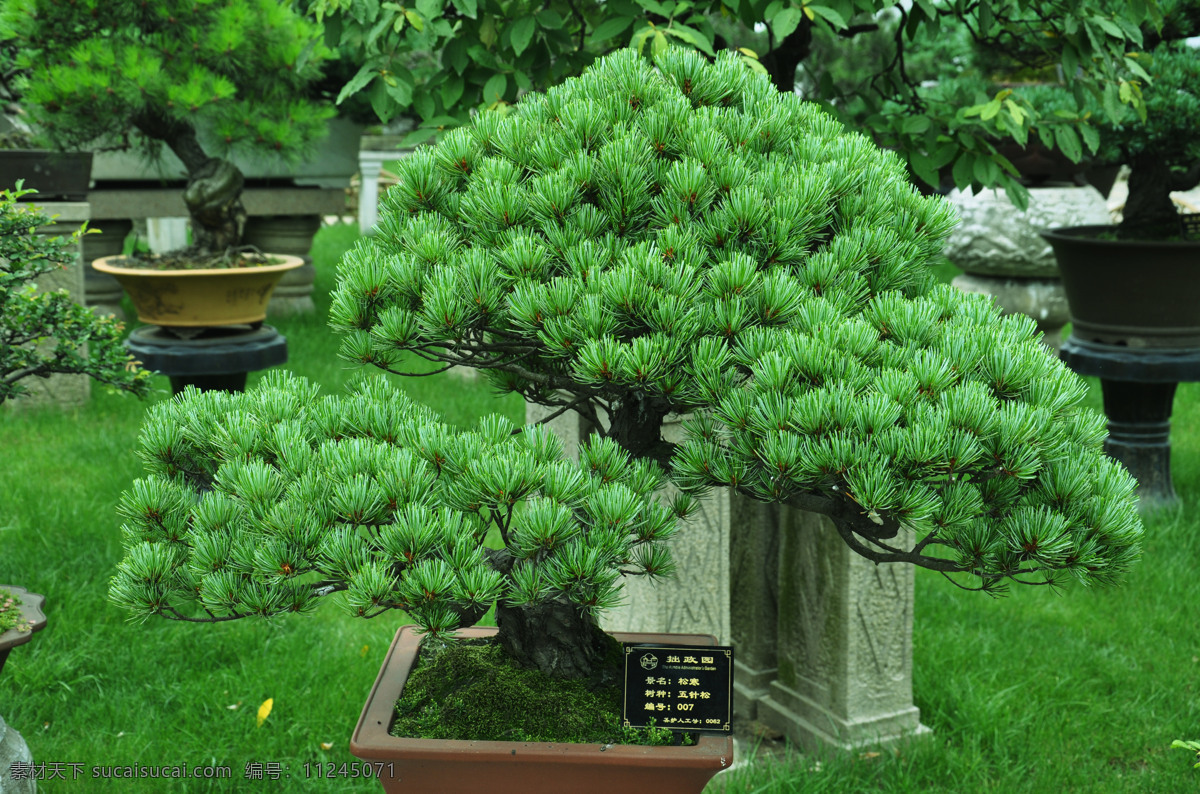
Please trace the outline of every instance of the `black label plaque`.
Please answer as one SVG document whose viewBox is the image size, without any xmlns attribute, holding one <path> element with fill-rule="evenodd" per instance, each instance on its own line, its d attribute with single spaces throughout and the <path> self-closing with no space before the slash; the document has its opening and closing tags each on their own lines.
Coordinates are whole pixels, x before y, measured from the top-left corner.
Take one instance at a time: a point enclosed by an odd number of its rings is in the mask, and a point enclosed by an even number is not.
<svg viewBox="0 0 1200 794">
<path fill-rule="evenodd" d="M 710 731 L 731 733 L 733 650 L 726 646 L 692 646 L 625 644 L 624 726 L 629 727 L 646 727 L 652 724 L 656 727 L 680 731 Z"/>
<path fill-rule="evenodd" d="M 1193 240 L 1200 241 L 1200 213 L 1188 213 L 1179 215 L 1181 227 L 1182 236 L 1184 240 Z"/>
</svg>

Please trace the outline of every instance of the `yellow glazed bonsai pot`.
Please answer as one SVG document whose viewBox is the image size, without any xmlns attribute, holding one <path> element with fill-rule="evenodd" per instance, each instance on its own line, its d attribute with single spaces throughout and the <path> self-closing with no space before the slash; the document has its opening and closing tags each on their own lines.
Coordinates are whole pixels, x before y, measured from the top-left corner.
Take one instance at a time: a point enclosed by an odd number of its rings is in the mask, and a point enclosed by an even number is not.
<svg viewBox="0 0 1200 794">
<path fill-rule="evenodd" d="M 275 287 L 286 272 L 301 267 L 304 263 L 300 257 L 278 254 L 267 254 L 277 263 L 249 268 L 176 270 L 161 270 L 127 267 L 121 264 L 125 257 L 104 257 L 93 262 L 94 270 L 114 276 L 126 290 L 134 304 L 141 322 L 168 327 L 205 327 L 261 323 L 266 317 L 268 302 Z"/>
</svg>

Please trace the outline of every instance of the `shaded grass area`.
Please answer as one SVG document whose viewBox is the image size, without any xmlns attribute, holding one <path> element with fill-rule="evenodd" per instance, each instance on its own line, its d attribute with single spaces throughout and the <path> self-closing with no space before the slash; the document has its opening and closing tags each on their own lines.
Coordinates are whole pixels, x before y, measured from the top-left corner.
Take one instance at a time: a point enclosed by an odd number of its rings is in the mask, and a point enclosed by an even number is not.
<svg viewBox="0 0 1200 794">
<path fill-rule="evenodd" d="M 142 472 L 134 451 L 146 404 L 94 388 L 91 403 L 81 409 L 0 413 L 0 583 L 18 584 L 47 596 L 48 627 L 12 653 L 0 677 L 0 715 L 26 738 L 36 761 L 61 765 L 62 778 L 40 781 L 38 791 L 230 791 L 264 784 L 244 777 L 249 763 L 269 781 L 274 773 L 287 777 L 288 791 L 377 791 L 375 781 L 318 778 L 313 765 L 352 762 L 347 742 L 396 628 L 406 621 L 400 613 L 367 621 L 348 618 L 332 603 L 311 616 L 199 626 L 162 620 L 133 623 L 107 601 L 108 576 L 122 555 L 120 524 L 114 510 L 121 491 Z M 326 392 L 339 390 L 358 370 L 336 359 L 337 337 L 324 325 L 337 258 L 359 236 L 352 226 L 323 228 L 315 244 L 317 314 L 304 319 L 271 319 L 289 340 L 288 368 L 321 384 Z M 467 425 L 483 413 L 498 411 L 521 424 L 524 412 L 519 398 L 497 399 L 485 382 L 442 375 L 402 381 L 410 396 L 437 409 L 449 421 Z M 92 780 L 103 765 L 227 765 L 231 774 L 227 780 Z M 274 708 L 260 728 L 255 720 L 258 707 L 270 697 Z M 169 397 L 167 378 L 158 378 L 156 400 Z"/>
</svg>

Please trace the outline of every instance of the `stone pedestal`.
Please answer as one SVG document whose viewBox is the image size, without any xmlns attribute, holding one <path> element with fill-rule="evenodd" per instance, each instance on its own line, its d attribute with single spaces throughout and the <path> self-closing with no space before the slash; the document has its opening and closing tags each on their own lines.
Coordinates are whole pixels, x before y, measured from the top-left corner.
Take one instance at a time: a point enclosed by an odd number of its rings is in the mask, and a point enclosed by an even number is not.
<svg viewBox="0 0 1200 794">
<path fill-rule="evenodd" d="M 1053 252 L 1037 232 L 1056 227 L 1110 223 L 1110 216 L 1104 197 L 1094 187 L 1066 185 L 1031 188 L 1028 210 L 1017 210 L 1002 189 L 986 190 L 980 193 L 953 191 L 949 197 L 962 220 L 948 241 L 944 252 L 947 258 L 966 273 L 952 283 L 965 291 L 992 295 L 1006 314 L 1023 313 L 1032 317 L 1045 336 L 1045 344 L 1057 350 L 1061 342 L 1061 331 L 1069 316 Z"/>
<path fill-rule="evenodd" d="M 919 711 L 912 703 L 912 632 L 914 572 L 912 566 L 896 564 L 877 565 L 850 551 L 826 516 L 787 510 L 782 522 L 778 635 L 778 673 L 758 707 L 758 719 L 810 750 L 827 744 L 846 749 L 893 742 L 929 732 L 919 721 Z"/>
<path fill-rule="evenodd" d="M 678 569 L 677 578 L 652 584 L 636 579 L 626 582 L 623 605 L 604 614 L 604 628 L 615 631 L 704 632 L 735 646 L 735 716 L 742 721 L 760 720 L 809 748 L 821 745 L 852 747 L 879 741 L 884 743 L 926 732 L 912 703 L 912 649 L 913 571 L 911 566 L 877 566 L 851 552 L 825 518 L 731 494 L 727 489 L 717 489 L 705 500 L 699 513 L 678 531 L 673 550 Z M 588 434 L 587 424 L 571 411 L 549 423 L 565 441 L 567 454 L 577 460 L 578 443 Z M 551 412 L 546 408 L 529 405 L 526 421 L 537 422 Z M 679 423 L 668 421 L 663 437 L 678 442 Z"/>
<path fill-rule="evenodd" d="M 360 179 L 358 217 L 360 232 L 364 234 L 372 233 L 378 220 L 379 188 L 379 179 L 384 163 L 401 159 L 411 152 L 412 148 L 400 149 L 400 144 L 405 136 L 399 135 L 363 136 L 361 143 L 362 148 L 358 155 Z"/>
<path fill-rule="evenodd" d="M 257 246 L 261 252 L 293 255 L 304 259 L 302 267 L 286 272 L 273 292 L 269 301 L 268 316 L 275 317 L 313 314 L 315 310 L 312 294 L 316 271 L 310 255 L 314 236 L 321 227 L 322 217 L 316 213 L 307 215 L 250 217 L 247 221 L 242 240 L 244 244 Z"/>
<path fill-rule="evenodd" d="M 89 224 L 90 233 L 84 236 L 81 241 L 87 305 L 98 315 L 112 315 L 123 321 L 127 319 L 121 303 L 125 291 L 112 275 L 96 271 L 92 266 L 92 262 L 103 257 L 122 255 L 125 239 L 133 229 L 133 221 L 128 219 L 108 219 L 97 221 L 93 219 Z"/>
<path fill-rule="evenodd" d="M 15 729 L 8 725 L 0 715 L 0 794 L 35 794 L 37 788 L 31 772 L 32 756 L 24 739 Z"/>
<path fill-rule="evenodd" d="M 84 375 L 55 374 L 46 378 L 30 377 L 20 381 L 27 393 L 6 402 L 7 406 L 19 410 L 50 405 L 66 408 L 77 407 L 87 403 L 90 398 L 90 379 Z M 36 204 L 55 220 L 37 230 L 39 234 L 50 237 L 66 237 L 76 231 L 89 217 L 89 206 L 87 202 L 40 202 Z M 85 282 L 79 246 L 73 246 L 74 261 L 67 268 L 46 273 L 36 281 L 37 288 L 41 293 L 65 289 L 76 302 L 83 303 L 85 299 Z M 53 350 L 54 341 L 47 341 L 46 348 Z"/>
</svg>

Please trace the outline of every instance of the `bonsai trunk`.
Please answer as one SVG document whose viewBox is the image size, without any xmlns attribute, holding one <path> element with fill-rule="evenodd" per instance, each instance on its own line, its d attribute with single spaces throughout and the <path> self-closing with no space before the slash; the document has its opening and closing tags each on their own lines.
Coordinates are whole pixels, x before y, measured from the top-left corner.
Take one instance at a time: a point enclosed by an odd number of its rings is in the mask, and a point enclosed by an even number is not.
<svg viewBox="0 0 1200 794">
<path fill-rule="evenodd" d="M 498 639 L 507 654 L 523 666 L 537 669 L 553 678 L 574 678 L 598 680 L 604 677 L 603 665 L 611 640 L 588 615 L 569 602 L 556 600 L 530 607 L 509 607 L 498 601 L 496 608 Z"/>
<path fill-rule="evenodd" d="M 1180 223 L 1178 213 L 1170 197 L 1172 191 L 1187 190 L 1195 186 L 1200 177 L 1200 166 L 1194 166 L 1187 173 L 1181 174 L 1174 172 L 1168 163 L 1152 154 L 1143 154 L 1133 158 L 1128 186 L 1129 190 L 1122 221 L 1116 233 L 1119 239 L 1161 240 L 1176 236 L 1180 233 Z"/>
<path fill-rule="evenodd" d="M 497 638 L 506 653 L 523 666 L 539 670 L 554 678 L 581 678 L 597 680 L 602 676 L 602 663 L 612 640 L 598 626 L 592 617 L 565 600 L 556 599 L 536 606 L 508 606 L 501 600 L 496 602 Z M 511 572 L 515 560 L 507 550 L 488 549 L 486 553 L 492 567 L 507 577 Z"/>
<path fill-rule="evenodd" d="M 164 141 L 184 164 L 188 172 L 188 183 L 184 193 L 184 200 L 190 215 L 193 241 L 191 248 L 199 254 L 219 254 L 239 245 L 247 216 L 240 200 L 245 178 L 238 168 L 228 160 L 208 156 L 200 145 L 191 126 L 175 124 L 167 126 L 138 124 L 147 135 Z"/>
</svg>

